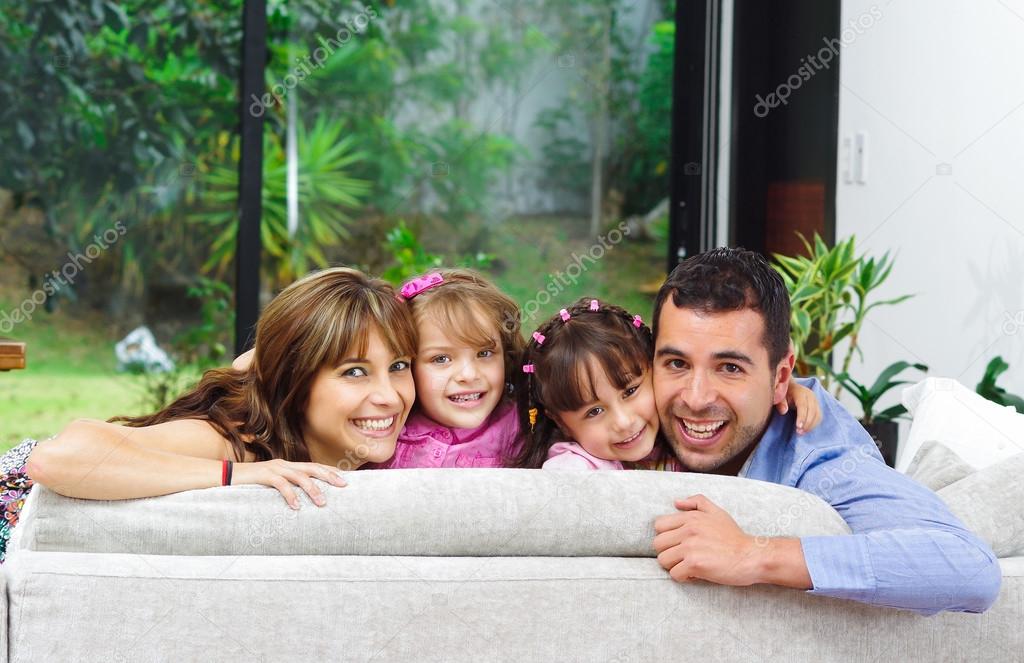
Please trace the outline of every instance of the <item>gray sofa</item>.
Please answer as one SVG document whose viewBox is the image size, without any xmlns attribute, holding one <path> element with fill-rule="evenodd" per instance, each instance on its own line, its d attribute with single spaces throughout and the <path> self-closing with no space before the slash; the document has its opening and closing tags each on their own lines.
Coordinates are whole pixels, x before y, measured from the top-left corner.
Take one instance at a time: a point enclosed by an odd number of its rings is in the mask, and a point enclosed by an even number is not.
<svg viewBox="0 0 1024 663">
<path fill-rule="evenodd" d="M 94 502 L 65 498 L 37 486 L 28 500 L 3 569 L 8 638 L 0 650 L 11 661 L 467 661 L 905 661 L 1024 661 L 1024 557 L 1002 558 L 1003 584 L 998 602 L 983 615 L 948 613 L 927 617 L 765 586 L 733 588 L 702 583 L 677 584 L 658 565 L 651 547 L 653 517 L 672 511 L 672 499 L 700 492 L 726 508 L 746 532 L 769 536 L 849 533 L 845 524 L 825 502 L 794 489 L 733 477 L 645 472 L 562 473 L 538 470 L 395 470 L 351 472 L 347 488 L 325 486 L 327 506 L 319 509 L 306 499 L 300 511 L 290 511 L 275 490 L 252 486 L 218 488 L 125 502 Z"/>
</svg>

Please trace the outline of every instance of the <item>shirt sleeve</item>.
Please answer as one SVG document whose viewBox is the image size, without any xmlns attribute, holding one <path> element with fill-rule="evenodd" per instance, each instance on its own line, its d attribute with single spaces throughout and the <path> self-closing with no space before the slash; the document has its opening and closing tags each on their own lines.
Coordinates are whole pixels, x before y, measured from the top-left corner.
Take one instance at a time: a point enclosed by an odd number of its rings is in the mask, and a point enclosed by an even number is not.
<svg viewBox="0 0 1024 663">
<path fill-rule="evenodd" d="M 871 441 L 866 444 L 852 444 L 814 449 L 802 463 L 796 487 L 815 494 L 833 506 L 853 531 L 850 536 L 816 536 L 800 538 L 804 556 L 813 585 L 811 593 L 931 614 L 944 610 L 980 613 L 991 607 L 999 593 L 1002 572 L 990 547 L 971 532 L 955 517 L 937 494 L 885 465 Z"/>
</svg>

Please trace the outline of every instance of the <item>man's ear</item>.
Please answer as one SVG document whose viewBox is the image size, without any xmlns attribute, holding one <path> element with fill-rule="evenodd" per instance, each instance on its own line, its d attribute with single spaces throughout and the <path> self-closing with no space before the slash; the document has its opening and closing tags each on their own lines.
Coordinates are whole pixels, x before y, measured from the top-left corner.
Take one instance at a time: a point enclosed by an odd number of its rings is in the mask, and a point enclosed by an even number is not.
<svg viewBox="0 0 1024 663">
<path fill-rule="evenodd" d="M 789 384 L 793 377 L 793 371 L 795 364 L 795 355 L 792 343 L 792 341 L 786 355 L 775 368 L 773 387 L 773 404 L 778 404 L 786 400 Z"/>
</svg>

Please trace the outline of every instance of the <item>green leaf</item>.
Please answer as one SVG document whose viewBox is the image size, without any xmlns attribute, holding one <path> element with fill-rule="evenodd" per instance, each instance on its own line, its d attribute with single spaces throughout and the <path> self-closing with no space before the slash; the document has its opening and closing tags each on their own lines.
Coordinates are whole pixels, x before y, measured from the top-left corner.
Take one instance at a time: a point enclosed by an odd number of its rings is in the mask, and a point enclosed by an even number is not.
<svg viewBox="0 0 1024 663">
<path fill-rule="evenodd" d="M 892 421 L 902 417 L 907 414 L 907 409 L 901 404 L 897 404 L 875 414 L 872 418 L 873 421 L 878 422 Z"/>
<path fill-rule="evenodd" d="M 869 391 L 877 397 L 884 393 L 897 384 L 891 383 L 892 378 L 903 371 L 912 367 L 923 372 L 927 372 L 928 368 L 926 365 L 919 363 L 909 363 L 905 361 L 897 361 L 885 368 L 880 374 L 872 386 Z"/>
</svg>

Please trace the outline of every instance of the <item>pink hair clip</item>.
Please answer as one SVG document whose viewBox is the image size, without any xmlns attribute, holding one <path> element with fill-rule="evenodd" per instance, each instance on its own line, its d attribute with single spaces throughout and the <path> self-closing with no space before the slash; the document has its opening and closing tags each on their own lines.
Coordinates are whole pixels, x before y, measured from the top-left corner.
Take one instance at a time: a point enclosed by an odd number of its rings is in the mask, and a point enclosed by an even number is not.
<svg viewBox="0 0 1024 663">
<path fill-rule="evenodd" d="M 589 307 L 590 312 L 591 311 L 598 311 L 599 309 L 599 305 L 598 300 L 594 299 L 595 300 L 591 300 Z"/>
<path fill-rule="evenodd" d="M 642 326 L 643 322 L 640 315 L 635 315 L 633 318 L 633 323 L 634 327 L 639 328 Z"/>
<path fill-rule="evenodd" d="M 567 309 L 562 308 L 559 313 L 562 320 L 564 322 L 569 320 L 571 316 L 567 310 Z"/>
<path fill-rule="evenodd" d="M 542 334 L 536 331 L 532 333 L 532 338 L 536 341 L 538 345 L 543 345 L 546 337 Z"/>
<path fill-rule="evenodd" d="M 526 373 L 535 373 L 535 368 L 534 364 L 530 363 L 532 364 L 524 364 L 522 368 L 523 372 Z"/>
<path fill-rule="evenodd" d="M 437 286 L 444 282 L 443 276 L 438 272 L 435 272 L 413 279 L 407 282 L 402 286 L 400 291 L 403 297 L 407 299 L 411 299 L 427 290 Z"/>
</svg>

